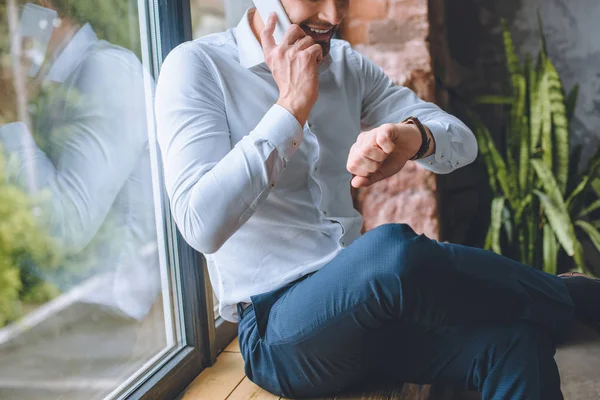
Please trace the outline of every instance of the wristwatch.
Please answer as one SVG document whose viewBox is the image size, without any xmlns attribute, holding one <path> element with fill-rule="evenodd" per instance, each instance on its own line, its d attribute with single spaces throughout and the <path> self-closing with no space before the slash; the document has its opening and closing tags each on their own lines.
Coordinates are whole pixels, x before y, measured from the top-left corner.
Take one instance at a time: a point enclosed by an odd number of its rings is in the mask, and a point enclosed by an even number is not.
<svg viewBox="0 0 600 400">
<path fill-rule="evenodd" d="M 423 156 L 427 153 L 429 149 L 431 144 L 431 140 L 428 136 L 426 129 L 417 117 L 411 116 L 404 120 L 402 123 L 409 124 L 414 124 L 419 130 L 421 134 L 422 142 L 421 146 L 417 152 L 410 160 L 417 160 L 424 157 Z"/>
</svg>

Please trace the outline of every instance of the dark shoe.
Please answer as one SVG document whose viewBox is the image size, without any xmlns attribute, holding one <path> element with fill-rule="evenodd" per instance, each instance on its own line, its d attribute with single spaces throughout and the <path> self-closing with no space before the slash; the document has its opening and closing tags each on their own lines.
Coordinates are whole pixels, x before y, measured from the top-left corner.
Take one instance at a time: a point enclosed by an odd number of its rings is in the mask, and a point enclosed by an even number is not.
<svg viewBox="0 0 600 400">
<path fill-rule="evenodd" d="M 597 330 L 600 330 L 600 279 L 591 278 L 583 274 L 575 272 L 564 273 L 558 276 L 563 280 L 572 297 L 575 307 L 575 315 L 583 322 L 589 324 Z"/>
</svg>

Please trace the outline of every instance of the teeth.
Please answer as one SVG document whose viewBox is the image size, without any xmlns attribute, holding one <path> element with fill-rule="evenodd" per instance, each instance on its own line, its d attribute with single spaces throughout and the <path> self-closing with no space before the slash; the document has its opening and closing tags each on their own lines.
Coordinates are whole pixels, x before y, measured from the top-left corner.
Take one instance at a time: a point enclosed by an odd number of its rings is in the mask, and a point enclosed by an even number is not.
<svg viewBox="0 0 600 400">
<path fill-rule="evenodd" d="M 330 28 L 329 30 L 321 30 L 312 28 L 308 28 L 313 32 L 314 32 L 318 34 L 325 34 L 329 32 L 330 32 Z"/>
</svg>

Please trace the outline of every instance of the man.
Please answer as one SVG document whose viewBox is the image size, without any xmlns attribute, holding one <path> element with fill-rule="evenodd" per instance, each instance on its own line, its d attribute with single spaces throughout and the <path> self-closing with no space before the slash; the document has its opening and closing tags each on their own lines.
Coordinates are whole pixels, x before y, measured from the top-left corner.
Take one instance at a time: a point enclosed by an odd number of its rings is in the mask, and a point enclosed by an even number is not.
<svg viewBox="0 0 600 400">
<path fill-rule="evenodd" d="M 32 268 L 37 277 L 54 284 L 65 292 L 93 275 L 95 286 L 80 297 L 80 301 L 97 304 L 126 317 L 141 320 L 147 315 L 160 290 L 160 274 L 156 249 L 156 235 L 145 101 L 144 76 L 142 65 L 133 53 L 123 48 L 98 39 L 90 24 L 81 25 L 64 13 L 67 4 L 42 0 L 42 6 L 60 11 L 56 21 L 43 21 L 55 26 L 49 45 L 47 59 L 38 76 L 32 78 L 32 87 L 40 89 L 39 95 L 33 95 L 33 113 L 31 132 L 25 122 L 19 121 L 0 127 L 0 144 L 8 164 L 10 182 L 25 190 L 39 205 L 36 211 L 40 225 L 49 234 L 65 256 L 64 265 L 57 271 L 49 271 L 39 264 Z"/>
<path fill-rule="evenodd" d="M 282 0 L 292 24 L 279 47 L 273 39 L 275 16 L 265 24 L 252 8 L 235 29 L 178 46 L 165 60 L 157 88 L 156 107 L 159 141 L 163 155 L 166 184 L 176 222 L 187 241 L 208 258 L 211 281 L 219 299 L 221 316 L 230 321 L 239 320 L 239 339 L 248 377 L 264 389 L 287 398 L 333 395 L 374 373 L 402 382 L 426 383 L 451 382 L 482 391 L 485 399 L 561 399 L 559 374 L 553 358 L 555 343 L 567 336 L 575 311 L 592 320 L 600 318 L 598 309 L 582 310 L 580 296 L 599 296 L 598 283 L 584 277 L 556 278 L 484 250 L 436 242 L 413 232 L 407 225 L 389 224 L 360 235 L 362 219 L 353 207 L 349 188 L 366 186 L 397 173 L 411 157 L 433 172 L 446 173 L 474 161 L 477 149 L 473 135 L 465 125 L 432 104 L 421 101 L 408 89 L 395 86 L 379 67 L 351 49 L 346 42 L 330 39 L 348 12 L 349 1 L 321 0 Z"/>
</svg>

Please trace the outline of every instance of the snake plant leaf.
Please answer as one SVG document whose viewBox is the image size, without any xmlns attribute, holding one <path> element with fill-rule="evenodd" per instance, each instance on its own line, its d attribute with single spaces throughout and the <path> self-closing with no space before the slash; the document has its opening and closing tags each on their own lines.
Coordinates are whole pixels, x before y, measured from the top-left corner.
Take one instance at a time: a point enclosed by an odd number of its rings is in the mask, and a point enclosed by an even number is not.
<svg viewBox="0 0 600 400">
<path fill-rule="evenodd" d="M 573 225 L 569 216 L 566 212 L 552 202 L 549 196 L 535 189 L 534 192 L 538 197 L 543 207 L 543 212 L 547 219 L 559 242 L 567 254 L 572 257 L 575 255 L 575 251 L 578 241 L 575 235 Z"/>
<path fill-rule="evenodd" d="M 554 233 L 550 225 L 546 224 L 543 229 L 543 271 L 552 274 L 556 275 L 557 271 L 557 265 L 558 247 L 556 238 Z"/>
<path fill-rule="evenodd" d="M 584 176 L 580 182 L 577 186 L 569 196 L 566 201 L 567 209 L 568 207 L 569 211 L 573 211 L 573 207 L 574 201 L 577 197 L 583 193 L 589 184 L 590 178 L 589 176 Z"/>
<path fill-rule="evenodd" d="M 579 218 L 584 217 L 590 214 L 598 209 L 600 209 L 600 198 L 592 203 L 587 207 L 582 210 L 578 215 Z"/>
<path fill-rule="evenodd" d="M 593 225 L 588 222 L 581 220 L 575 221 L 575 225 L 581 228 L 588 236 L 596 249 L 600 252 L 600 232 Z"/>
<path fill-rule="evenodd" d="M 531 152 L 533 153 L 540 144 L 539 143 L 542 128 L 543 108 L 543 104 L 541 94 L 541 87 L 543 76 L 543 74 L 540 70 L 540 65 L 536 68 L 530 68 L 529 79 L 530 108 L 529 112 L 530 126 L 530 140 Z"/>
<path fill-rule="evenodd" d="M 554 147 L 556 164 L 554 168 L 557 183 L 563 195 L 565 194 L 568 179 L 569 157 L 569 137 L 567 113 L 565 102 L 563 86 L 559 76 L 558 72 L 548 57 L 546 62 L 547 82 L 547 89 L 549 97 L 552 120 L 554 127 Z"/>
<path fill-rule="evenodd" d="M 479 105 L 512 105 L 514 102 L 514 98 L 511 96 L 489 95 L 479 96 L 474 99 L 474 104 Z"/>
<path fill-rule="evenodd" d="M 551 169 L 553 168 L 553 160 L 552 127 L 552 116 L 549 89 L 549 82 L 547 68 L 544 66 L 539 87 L 539 99 L 541 103 L 541 128 L 540 147 L 542 151 L 542 158 Z"/>
<path fill-rule="evenodd" d="M 596 176 L 600 170 L 600 157 L 597 157 L 591 164 L 588 169 L 587 174 L 582 177 L 580 182 L 567 199 L 566 204 L 570 212 L 574 212 L 576 208 L 580 208 L 578 206 L 582 201 L 577 201 L 581 195 L 586 193 L 591 184 L 595 192 L 597 188 L 600 191 L 600 182 Z M 593 186 L 594 182 L 595 182 L 596 187 Z M 600 195 L 597 191 L 597 195 Z"/>
<path fill-rule="evenodd" d="M 516 221 L 520 221 L 522 217 L 524 212 L 531 203 L 533 198 L 530 192 L 527 196 L 526 196 L 521 200 L 515 213 L 515 219 Z"/>
<path fill-rule="evenodd" d="M 513 88 L 516 88 L 517 85 L 514 80 L 517 76 L 523 75 L 520 64 L 519 59 L 516 53 L 514 45 L 510 31 L 506 20 L 502 19 L 501 22 L 503 34 L 503 39 L 506 59 L 511 79 L 513 80 Z"/>
<path fill-rule="evenodd" d="M 492 190 L 495 194 L 499 190 L 497 181 L 496 176 L 496 171 L 494 167 L 494 162 L 492 158 L 490 150 L 488 146 L 488 141 L 486 136 L 479 125 L 475 124 L 473 128 L 473 132 L 477 138 L 479 150 L 481 157 L 484 161 L 485 166 L 486 166 L 489 183 Z"/>
<path fill-rule="evenodd" d="M 522 132 L 523 120 L 523 116 L 527 114 L 525 112 L 527 97 L 527 84 L 524 73 L 515 50 L 511 34 L 506 21 L 502 20 L 502 25 L 504 46 L 508 69 L 510 74 L 514 103 L 511 109 L 511 119 L 510 128 L 507 133 L 507 144 L 506 159 L 508 167 L 508 171 L 512 181 L 516 181 L 518 186 L 515 189 L 524 189 L 528 171 L 528 159 L 526 169 L 522 171 L 523 164 L 519 163 L 518 160 L 522 154 L 521 152 L 523 140 L 528 140 L 528 135 L 522 135 L 526 132 Z"/>
<path fill-rule="evenodd" d="M 571 146 L 570 156 L 569 163 L 569 180 L 567 186 L 567 193 L 572 193 L 576 186 L 581 182 L 581 178 L 579 172 L 578 174 L 579 167 L 581 164 L 581 158 L 583 150 L 583 144 L 576 144 Z"/>
<path fill-rule="evenodd" d="M 576 83 L 570 91 L 566 98 L 566 102 L 565 102 L 567 117 L 568 121 L 572 121 L 574 116 L 580 89 L 580 85 Z"/>
<path fill-rule="evenodd" d="M 543 160 L 533 159 L 531 163 L 537 175 L 546 195 L 551 199 L 552 203 L 566 213 L 567 209 L 564 200 L 557 183 L 550 169 Z"/>
<path fill-rule="evenodd" d="M 528 245 L 527 256 L 524 260 L 527 265 L 535 265 L 536 251 L 536 243 L 539 229 L 537 223 L 538 217 L 533 211 L 528 214 L 528 216 L 526 219 L 526 226 L 528 233 Z"/>
<path fill-rule="evenodd" d="M 600 197 L 600 180 L 599 178 L 595 178 L 591 181 L 590 185 L 595 194 Z"/>
<path fill-rule="evenodd" d="M 509 202 L 513 207 L 514 192 L 517 182 L 511 182 L 508 174 L 506 165 L 502 157 L 497 149 L 490 132 L 477 115 L 469 111 L 470 118 L 473 122 L 474 132 L 480 145 L 481 145 L 482 151 L 487 152 L 486 156 L 490 163 L 486 162 L 488 170 L 488 174 L 495 177 L 498 187 Z"/>
<path fill-rule="evenodd" d="M 490 249 L 498 254 L 502 254 L 500 242 L 500 232 L 502 224 L 502 215 L 505 203 L 505 197 L 497 197 L 492 200 L 491 210 L 490 239 Z"/>
<path fill-rule="evenodd" d="M 502 223 L 504 230 L 506 234 L 507 240 L 509 246 L 513 244 L 513 233 L 515 230 L 513 226 L 513 220 L 511 217 L 511 213 L 509 209 L 505 204 L 504 207 L 502 211 Z"/>
</svg>

